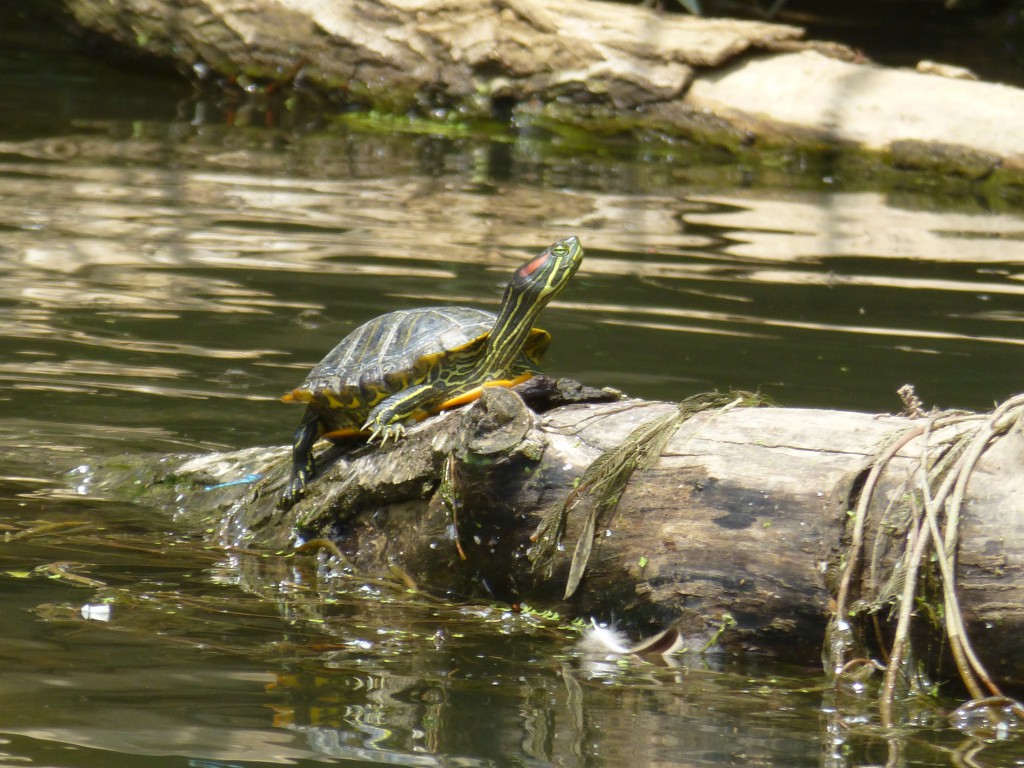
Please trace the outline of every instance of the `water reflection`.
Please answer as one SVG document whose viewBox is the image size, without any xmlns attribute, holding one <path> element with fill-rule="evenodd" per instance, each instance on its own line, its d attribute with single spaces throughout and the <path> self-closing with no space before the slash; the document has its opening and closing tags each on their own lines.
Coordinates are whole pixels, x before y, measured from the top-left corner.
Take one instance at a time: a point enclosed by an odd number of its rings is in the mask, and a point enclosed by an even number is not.
<svg viewBox="0 0 1024 768">
<path fill-rule="evenodd" d="M 990 262 L 1020 266 L 1024 261 L 1024 221 L 1019 216 L 984 212 L 969 213 L 953 210 L 910 209 L 890 204 L 888 197 L 880 192 L 802 195 L 779 194 L 767 199 L 749 194 L 709 197 L 704 199 L 727 207 L 727 211 L 690 214 L 686 219 L 696 224 L 727 227 L 742 234 L 725 251 L 737 257 L 762 260 L 818 260 L 846 256 L 895 260 L 903 259 L 976 264 Z"/>
<path fill-rule="evenodd" d="M 160 543 L 138 523 L 131 508 L 94 504 L 77 509 L 98 524 L 93 530 L 19 527 L 29 534 L 0 547 L 0 568 L 11 608 L 30 610 L 47 629 L 43 638 L 8 611 L 0 621 L 0 654 L 9 670 L 0 678 L 9 760 L 46 750 L 53 764 L 83 765 L 80 750 L 118 754 L 118 765 L 151 765 L 154 758 L 177 755 L 251 765 L 345 760 L 357 765 L 629 765 L 716 766 L 740 764 L 853 766 L 870 764 L 893 742 L 904 766 L 937 765 L 968 749 L 977 766 L 1015 755 L 1011 744 L 970 743 L 952 731 L 932 742 L 873 731 L 872 692 L 835 694 L 821 685 L 818 671 L 687 655 L 668 667 L 630 658 L 594 663 L 575 650 L 576 632 L 557 620 L 495 606 L 452 603 L 408 590 L 398 582 L 361 579 L 316 556 L 213 552 L 179 537 L 163 543 L 174 557 L 154 558 Z M 12 575 L 14 562 L 24 568 L 74 551 L 101 585 Z M 916 728 L 936 730 L 944 716 L 937 702 L 916 702 Z M 80 610 L 86 603 L 110 605 L 110 621 L 87 621 Z"/>
<path fill-rule="evenodd" d="M 400 584 L 361 581 L 312 558 L 238 554 L 222 561 L 181 539 L 174 544 L 175 557 L 158 565 L 147 554 L 153 543 L 113 515 L 104 522 L 105 533 L 42 530 L 0 550 L 0 567 L 7 569 L 12 559 L 34 562 L 71 549 L 92 563 L 90 573 L 107 585 L 89 590 L 74 582 L 53 582 L 20 592 L 22 602 L 44 598 L 31 609 L 50 626 L 47 647 L 26 640 L 20 623 L 0 641 L 0 653 L 18 672 L 0 678 L 0 699 L 19 703 L 5 720 L 3 733 L 55 745 L 117 752 L 128 766 L 149 756 L 177 755 L 260 764 L 338 758 L 361 764 L 438 765 L 498 765 L 523 761 L 541 765 L 635 764 L 720 765 L 739 758 L 804 763 L 816 752 L 814 732 L 780 710 L 765 717 L 764 708 L 813 705 L 818 695 L 777 689 L 750 690 L 745 676 L 721 671 L 700 658 L 671 669 L 633 660 L 600 668 L 584 665 L 572 649 L 575 633 L 550 619 L 489 606 L 463 606 L 410 593 Z M 85 603 L 111 605 L 110 622 L 87 622 L 79 608 Z M 776 745 L 768 737 L 789 719 L 790 737 Z M 64 705 L 68 692 L 90 705 L 83 709 Z"/>
<path fill-rule="evenodd" d="M 556 371 L 670 400 L 703 387 L 781 388 L 784 403 L 841 406 L 885 398 L 903 381 L 914 380 L 924 394 L 969 405 L 1008 395 L 1017 385 L 1010 365 L 991 365 L 1019 348 L 1022 224 L 1020 216 L 895 208 L 882 194 L 864 193 L 621 194 L 509 183 L 486 191 L 458 175 L 427 179 L 362 170 L 355 178 L 304 178 L 217 171 L 190 144 L 176 150 L 189 159 L 185 168 L 136 168 L 97 164 L 127 142 L 96 139 L 70 163 L 8 160 L 0 169 L 0 225 L 6 233 L 0 256 L 0 307 L 9 387 L 87 392 L 97 388 L 149 395 L 234 399 L 240 409 L 254 394 L 230 386 L 232 376 L 265 386 L 268 403 L 348 329 L 375 312 L 425 302 L 462 302 L 494 307 L 507 266 L 565 233 L 579 232 L 588 248 L 587 263 L 572 290 L 544 316 L 557 335 L 551 358 Z M 1007 372 L 1000 377 L 953 379 L 943 374 L 967 344 L 975 367 Z M 38 155 L 35 142 L 6 142 L 3 149 L 13 157 Z M 203 359 L 238 362 L 228 378 Z M 734 339 L 713 349 L 699 336 Z M 338 136 L 335 151 L 350 147 L 353 137 Z M 921 352 L 942 357 L 941 362 L 913 358 Z M 559 351 L 559 336 L 575 335 Z M 42 353 L 56 360 L 30 360 Z"/>
<path fill-rule="evenodd" d="M 556 337 L 548 361 L 551 372 L 671 401 L 713 387 L 763 388 L 785 404 L 895 410 L 895 388 L 910 380 L 930 403 L 982 407 L 1019 389 L 1023 218 L 937 198 L 900 199 L 881 193 L 730 188 L 723 173 L 675 161 L 613 161 L 542 153 L 535 138 L 508 145 L 324 131 L 281 132 L 210 125 L 163 105 L 168 121 L 40 121 L 0 134 L 0 636 L 1 763 L 58 765 L 309 764 L 337 761 L 415 765 L 875 765 L 898 748 L 904 765 L 1020 763 L 1019 745 L 971 742 L 942 721 L 941 703 L 923 703 L 911 736 L 876 733 L 871 705 L 838 707 L 810 658 L 806 669 L 789 670 L 754 660 L 686 658 L 674 669 L 629 659 L 590 664 L 574 650 L 575 632 L 559 622 L 495 606 L 451 604 L 390 583 L 359 580 L 309 556 L 219 551 L 183 535 L 177 522 L 145 506 L 110 504 L 89 465 L 127 453 L 165 454 L 288 442 L 297 414 L 276 401 L 350 328 L 379 312 L 438 301 L 495 307 L 510 269 L 558 237 L 577 233 L 588 251 L 584 269 L 542 319 Z M 83 618 L 84 605 L 110 606 L 106 623 Z"/>
</svg>

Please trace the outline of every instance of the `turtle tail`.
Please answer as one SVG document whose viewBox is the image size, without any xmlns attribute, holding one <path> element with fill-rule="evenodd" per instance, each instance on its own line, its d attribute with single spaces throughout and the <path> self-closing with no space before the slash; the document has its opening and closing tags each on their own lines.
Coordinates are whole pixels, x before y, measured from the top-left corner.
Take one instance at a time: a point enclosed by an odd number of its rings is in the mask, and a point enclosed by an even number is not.
<svg viewBox="0 0 1024 768">
<path fill-rule="evenodd" d="M 296 388 L 281 396 L 280 401 L 287 403 L 304 403 L 311 404 L 315 402 L 316 398 L 313 392 L 308 389 L 299 387 L 301 388 Z"/>
</svg>

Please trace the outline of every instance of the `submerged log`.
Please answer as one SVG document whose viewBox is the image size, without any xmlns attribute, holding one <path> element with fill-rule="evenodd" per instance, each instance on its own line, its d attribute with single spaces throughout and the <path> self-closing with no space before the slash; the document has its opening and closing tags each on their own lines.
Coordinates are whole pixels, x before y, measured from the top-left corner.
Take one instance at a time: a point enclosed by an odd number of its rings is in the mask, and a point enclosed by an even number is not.
<svg viewBox="0 0 1024 768">
<path fill-rule="evenodd" d="M 386 575 L 398 569 L 424 588 L 460 597 L 486 597 L 621 621 L 648 632 L 674 624 L 694 649 L 713 636 L 726 652 L 757 650 L 806 661 L 819 658 L 854 533 L 852 516 L 870 470 L 890 445 L 900 447 L 881 473 L 867 510 L 864 553 L 851 596 L 866 604 L 879 595 L 898 558 L 907 523 L 892 511 L 914 489 L 925 439 L 934 448 L 977 421 L 959 417 L 929 433 L 927 418 L 797 409 L 736 407 L 702 411 L 683 420 L 650 470 L 635 472 L 609 518 L 598 522 L 592 555 L 578 591 L 564 599 L 573 546 L 584 530 L 592 498 L 569 510 L 563 548 L 554 549 L 549 572 L 538 552 L 551 543 L 552 527 L 536 541 L 538 529 L 560 508 L 587 467 L 603 452 L 622 444 L 639 426 L 678 412 L 674 404 L 628 400 L 564 405 L 537 416 L 513 390 L 489 389 L 477 404 L 424 421 L 395 446 L 324 449 L 307 497 L 285 513 L 277 503 L 288 474 L 288 450 L 268 449 L 185 458 L 155 467 L 152 501 L 164 501 L 229 544 L 281 548 L 312 539 L 331 538 L 361 575 Z M 1024 436 L 1019 422 L 990 441 L 968 483 L 959 532 L 957 582 L 966 625 L 991 673 L 1020 686 L 1024 680 L 1024 514 Z"/>
<path fill-rule="evenodd" d="M 839 44 L 802 41 L 803 30 L 781 24 L 660 14 L 646 7 L 581 0 L 301 0 L 63 0 L 67 10 L 83 29 L 148 56 L 169 60 L 186 71 L 223 73 L 247 84 L 303 82 L 329 94 L 388 113 L 474 120 L 517 116 L 517 123 L 542 127 L 568 122 L 609 136 L 633 131 L 744 150 L 749 147 L 799 147 L 808 152 L 823 151 L 834 173 L 839 150 L 866 151 L 884 159 L 895 169 L 927 170 L 987 184 L 1020 183 L 1024 175 L 1024 140 L 1010 128 L 1024 121 L 1024 91 L 1015 88 L 870 65 Z M 853 173 L 864 164 L 855 158 L 842 168 Z"/>
</svg>

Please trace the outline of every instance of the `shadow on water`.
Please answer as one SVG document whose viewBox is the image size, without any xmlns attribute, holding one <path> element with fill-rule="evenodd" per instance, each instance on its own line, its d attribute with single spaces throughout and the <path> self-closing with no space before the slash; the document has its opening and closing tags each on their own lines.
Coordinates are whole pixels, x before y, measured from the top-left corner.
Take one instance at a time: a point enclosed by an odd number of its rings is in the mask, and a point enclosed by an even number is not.
<svg viewBox="0 0 1024 768">
<path fill-rule="evenodd" d="M 0 763 L 61 765 L 215 765 L 331 762 L 413 765 L 859 765 L 884 763 L 899 748 L 903 766 L 1021 761 L 1016 741 L 983 743 L 945 724 L 944 701 L 908 703 L 916 722 L 903 733 L 880 733 L 869 690 L 838 707 L 811 658 L 805 669 L 780 668 L 765 661 L 686 656 L 670 667 L 629 659 L 585 659 L 575 648 L 579 627 L 505 606 L 461 605 L 409 591 L 400 583 L 364 581 L 310 555 L 224 551 L 184 536 L 162 511 L 110 501 L 66 472 L 100 458 L 286 443 L 299 414 L 276 401 L 348 330 L 378 312 L 439 301 L 494 308 L 510 268 L 559 237 L 578 233 L 588 253 L 582 271 L 542 318 L 554 335 L 548 371 L 669 401 L 715 387 L 761 388 L 785 404 L 892 411 L 897 387 L 911 380 L 928 403 L 983 408 L 1019 389 L 1024 218 L 956 200 L 851 189 L 801 178 L 786 188 L 693 153 L 635 147 L 611 159 L 559 151 L 557 137 L 520 136 L 516 141 L 368 133 L 323 125 L 270 129 L 207 122 L 199 114 L 224 114 L 220 106 L 185 100 L 179 86 L 136 102 L 137 120 L 70 107 L 58 130 L 47 130 L 46 61 L 26 52 L 1 59 L 33 118 L 0 128 L 0 559 L 2 594 Z M 142 94 L 85 64 L 62 60 L 56 81 L 80 72 L 80 88 Z"/>
</svg>

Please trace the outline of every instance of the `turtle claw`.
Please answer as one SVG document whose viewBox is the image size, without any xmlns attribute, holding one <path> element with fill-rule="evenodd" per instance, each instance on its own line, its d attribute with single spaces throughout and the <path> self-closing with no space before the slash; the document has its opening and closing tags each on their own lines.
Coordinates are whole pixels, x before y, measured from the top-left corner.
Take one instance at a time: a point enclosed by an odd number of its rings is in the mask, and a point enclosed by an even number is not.
<svg viewBox="0 0 1024 768">
<path fill-rule="evenodd" d="M 404 426 L 399 423 L 378 425 L 373 428 L 368 439 L 369 443 L 379 442 L 382 448 L 390 440 L 396 443 L 404 436 L 406 431 Z M 367 423 L 366 427 L 371 426 Z"/>
<path fill-rule="evenodd" d="M 298 502 L 305 495 L 306 483 L 301 477 L 294 477 L 281 495 L 278 501 L 278 507 L 284 510 L 288 510 Z"/>
<path fill-rule="evenodd" d="M 302 499 L 305 495 L 308 481 L 312 476 L 315 469 L 311 457 L 309 462 L 306 466 L 302 466 L 294 469 L 292 477 L 285 489 L 282 493 L 278 501 L 278 507 L 284 510 L 288 510 Z"/>
</svg>

